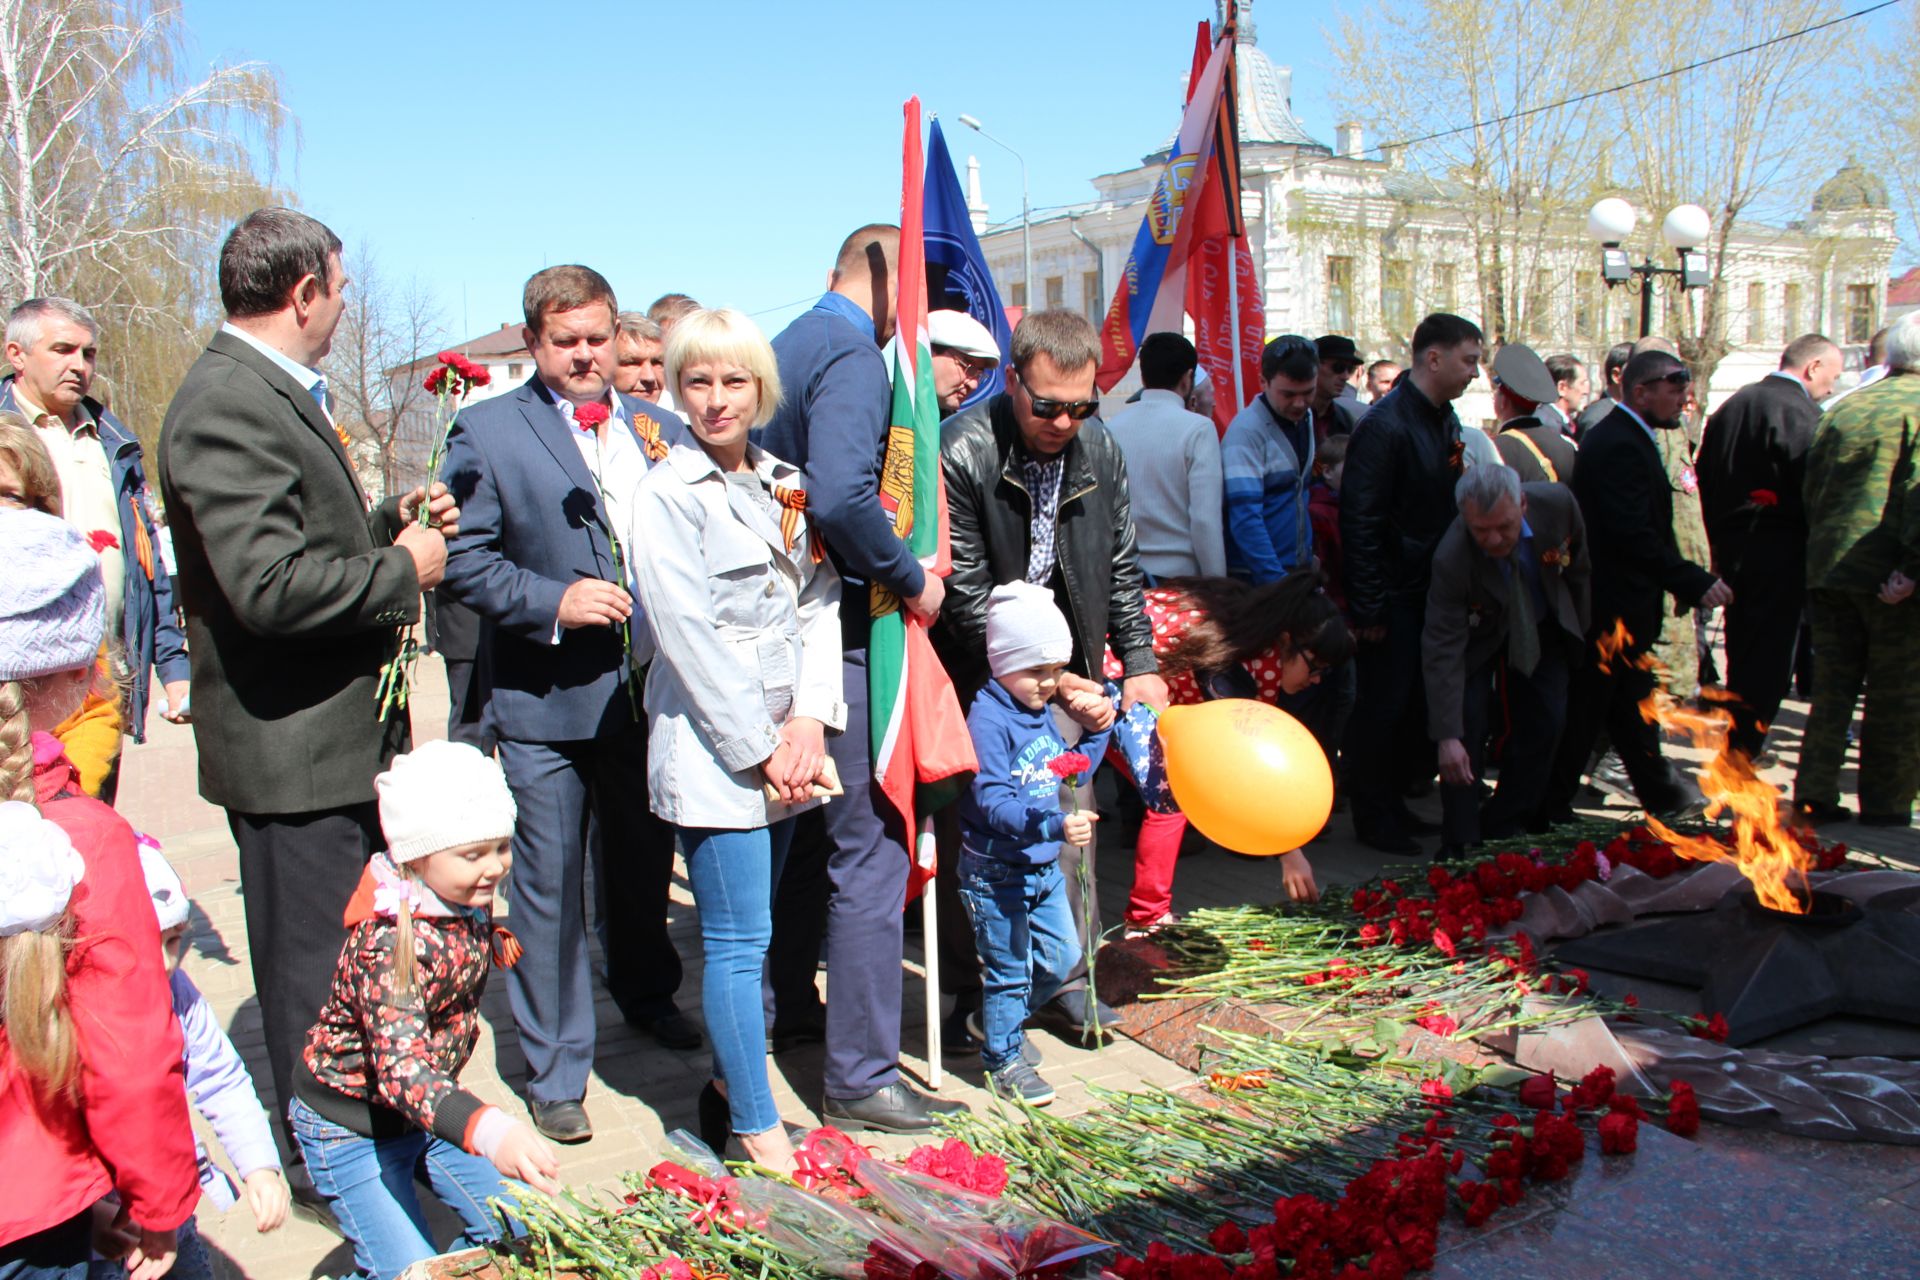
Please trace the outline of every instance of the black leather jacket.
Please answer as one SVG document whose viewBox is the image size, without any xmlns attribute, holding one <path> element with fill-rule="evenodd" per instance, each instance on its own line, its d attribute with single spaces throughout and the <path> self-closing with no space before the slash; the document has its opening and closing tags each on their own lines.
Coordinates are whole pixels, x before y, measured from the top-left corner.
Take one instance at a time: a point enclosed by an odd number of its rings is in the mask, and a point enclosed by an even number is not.
<svg viewBox="0 0 1920 1280">
<path fill-rule="evenodd" d="M 1393 603 L 1424 608 L 1434 548 L 1457 514 L 1452 493 L 1459 473 L 1452 452 L 1461 439 L 1461 425 L 1450 406 L 1436 406 L 1405 376 L 1367 414 L 1361 426 L 1351 435 L 1341 490 L 1341 549 L 1351 621 L 1357 627 L 1383 625 Z"/>
<path fill-rule="evenodd" d="M 953 570 L 934 639 L 940 655 L 960 688 L 975 688 L 986 679 L 986 604 L 993 586 L 1025 578 L 1029 559 L 1031 503 L 1021 471 L 1025 452 L 1007 393 L 947 418 L 941 429 L 942 465 L 947 492 Z M 1121 451 L 1097 417 L 1086 421 L 1067 447 L 1056 530 L 1056 552 L 1075 643 L 1070 671 L 1099 681 L 1104 649 L 1110 646 L 1130 676 L 1156 672 L 1151 625 L 1146 614 L 1125 468 Z"/>
</svg>

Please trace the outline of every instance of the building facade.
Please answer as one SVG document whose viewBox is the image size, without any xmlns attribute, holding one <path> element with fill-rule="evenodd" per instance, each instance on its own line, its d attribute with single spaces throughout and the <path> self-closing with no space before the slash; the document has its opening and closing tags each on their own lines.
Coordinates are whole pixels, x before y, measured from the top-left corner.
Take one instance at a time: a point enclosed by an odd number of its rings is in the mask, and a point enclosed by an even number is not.
<svg viewBox="0 0 1920 1280">
<path fill-rule="evenodd" d="M 1403 168 L 1398 161 L 1367 158 L 1360 126 L 1341 125 L 1333 146 L 1311 137 L 1292 112 L 1290 69 L 1274 64 L 1257 47 L 1249 0 L 1240 0 L 1237 56 L 1244 216 L 1263 286 L 1267 333 L 1350 335 L 1368 357 L 1405 361 L 1412 329 L 1427 312 L 1450 311 L 1482 319 L 1471 212 L 1459 188 Z M 1863 348 L 1885 312 L 1888 269 L 1896 243 L 1885 183 L 1851 163 L 1818 189 L 1806 218 L 1784 227 L 1740 223 L 1733 228 L 1722 277 L 1732 353 L 1714 370 L 1709 405 L 1774 367 L 1784 342 L 1807 331 L 1822 330 L 1846 346 Z M 1093 177 L 1094 200 L 1032 219 L 1033 306 L 1075 308 L 1099 326 L 1166 158 L 1164 148 L 1135 168 Z M 1610 345 L 1639 336 L 1640 299 L 1632 287 L 1609 289 L 1601 282 L 1599 246 L 1587 236 L 1583 212 L 1541 239 L 1526 262 L 1510 334 L 1545 354 L 1567 351 L 1596 366 Z M 978 192 L 976 162 L 969 160 L 969 198 L 987 261 L 1011 306 L 1026 306 L 1020 219 L 989 225 Z M 1459 406 L 1464 421 L 1491 417 L 1490 391 L 1482 380 Z M 1662 281 L 1653 330 L 1660 333 L 1671 294 Z M 1641 207 L 1640 218 L 1663 216 Z"/>
</svg>

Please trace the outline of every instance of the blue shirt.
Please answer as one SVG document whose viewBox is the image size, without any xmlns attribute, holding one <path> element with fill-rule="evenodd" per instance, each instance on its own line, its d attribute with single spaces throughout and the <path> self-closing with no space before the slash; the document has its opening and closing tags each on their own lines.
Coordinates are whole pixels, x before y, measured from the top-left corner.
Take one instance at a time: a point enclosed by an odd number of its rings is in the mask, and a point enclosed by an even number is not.
<svg viewBox="0 0 1920 1280">
<path fill-rule="evenodd" d="M 959 803 L 959 820 L 965 849 L 1020 866 L 1041 866 L 1057 861 L 1065 816 L 1059 805 L 1060 778 L 1049 768 L 1052 760 L 1070 750 L 1085 754 L 1091 766 L 1079 781 L 1088 781 L 1104 754 L 1112 729 L 1086 735 L 1070 749 L 1059 734 L 1050 705 L 1033 710 L 1017 702 L 998 680 L 989 680 L 975 698 L 968 714 L 968 726 L 980 768 Z"/>
<path fill-rule="evenodd" d="M 1259 584 L 1278 580 L 1306 561 L 1313 548 L 1307 494 L 1315 450 L 1311 411 L 1299 424 L 1285 421 L 1274 412 L 1262 392 L 1233 418 L 1221 443 L 1226 534 L 1225 546 L 1229 571 Z"/>
<path fill-rule="evenodd" d="M 1533 609 L 1533 618 L 1536 625 L 1546 619 L 1548 606 L 1538 555 L 1534 551 L 1534 534 L 1523 516 L 1521 536 L 1502 570 L 1511 586 L 1511 566 L 1517 564 L 1528 589 Z"/>
</svg>

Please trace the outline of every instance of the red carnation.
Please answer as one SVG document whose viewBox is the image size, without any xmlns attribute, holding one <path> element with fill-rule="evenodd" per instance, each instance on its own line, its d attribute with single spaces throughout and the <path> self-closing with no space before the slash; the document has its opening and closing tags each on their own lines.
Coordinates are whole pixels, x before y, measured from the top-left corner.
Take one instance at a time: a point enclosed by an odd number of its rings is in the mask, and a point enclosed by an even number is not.
<svg viewBox="0 0 1920 1280">
<path fill-rule="evenodd" d="M 1697 1037 L 1717 1042 L 1725 1042 L 1729 1034 L 1729 1027 L 1724 1014 L 1717 1012 L 1703 1023 L 1695 1019 L 1691 1033 Z"/>
<path fill-rule="evenodd" d="M 1239 1254 L 1247 1251 L 1247 1239 L 1245 1233 L 1239 1225 L 1231 1222 L 1223 1222 L 1212 1231 L 1207 1238 L 1209 1246 L 1218 1254 Z"/>
<path fill-rule="evenodd" d="M 1556 1094 L 1556 1083 L 1552 1074 L 1537 1074 L 1524 1081 L 1519 1088 L 1519 1100 L 1524 1107 L 1534 1110 L 1546 1110 L 1553 1107 Z"/>
<path fill-rule="evenodd" d="M 1614 1095 L 1615 1083 L 1615 1074 L 1611 1068 L 1597 1065 L 1570 1093 L 1565 1101 L 1565 1109 L 1570 1113 L 1599 1108 L 1608 1104 Z"/>
<path fill-rule="evenodd" d="M 594 431 L 611 418 L 611 412 L 606 405 L 599 403 L 576 406 L 574 413 L 574 423 L 581 431 Z"/>
<path fill-rule="evenodd" d="M 1638 1119 L 1632 1114 L 1622 1111 L 1614 1111 L 1600 1118 L 1598 1129 L 1603 1154 L 1611 1155 L 1632 1153 L 1636 1150 Z"/>
<path fill-rule="evenodd" d="M 1778 494 L 1769 489 L 1757 488 L 1750 492 L 1749 499 L 1754 506 L 1761 508 L 1770 508 L 1778 505 L 1779 499 Z"/>
<path fill-rule="evenodd" d="M 102 529 L 91 531 L 87 536 L 87 540 L 92 549 L 98 554 L 110 549 L 118 549 L 120 544 L 116 536 L 109 531 Z"/>
<path fill-rule="evenodd" d="M 1684 1081 L 1673 1081 L 1666 1124 L 1669 1131 L 1685 1138 L 1697 1134 L 1700 1124 L 1700 1110 L 1696 1094 L 1691 1085 Z"/>
<path fill-rule="evenodd" d="M 1090 769 L 1091 763 L 1088 757 L 1082 753 L 1068 751 L 1054 757 L 1049 763 L 1050 770 L 1058 777 L 1065 781 L 1074 782 L 1080 774 Z"/>
</svg>

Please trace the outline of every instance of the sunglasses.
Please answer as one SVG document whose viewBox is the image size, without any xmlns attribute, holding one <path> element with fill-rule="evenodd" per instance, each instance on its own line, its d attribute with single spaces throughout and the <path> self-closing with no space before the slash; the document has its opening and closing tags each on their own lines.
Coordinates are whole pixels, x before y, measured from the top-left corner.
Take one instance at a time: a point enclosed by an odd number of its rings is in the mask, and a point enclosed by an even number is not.
<svg viewBox="0 0 1920 1280">
<path fill-rule="evenodd" d="M 1021 379 L 1021 385 L 1027 392 L 1033 414 L 1040 419 L 1053 419 L 1064 413 L 1074 421 L 1084 421 L 1098 412 L 1100 403 L 1098 398 L 1079 401 L 1066 401 L 1050 399 L 1033 394 Z"/>
<path fill-rule="evenodd" d="M 1668 374 L 1654 380 L 1678 387 L 1684 387 L 1690 385 L 1693 379 L 1690 372 L 1684 368 L 1672 371 Z"/>
</svg>

